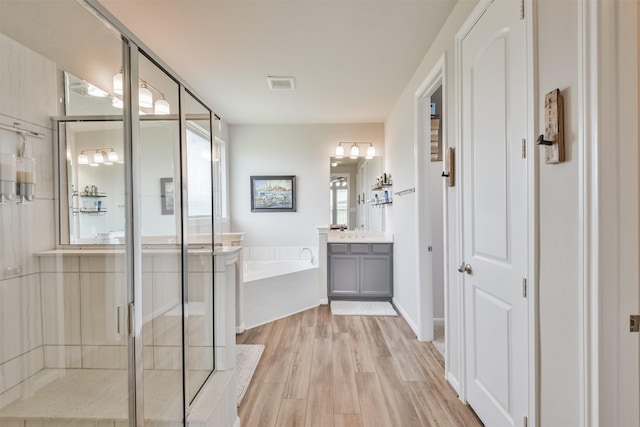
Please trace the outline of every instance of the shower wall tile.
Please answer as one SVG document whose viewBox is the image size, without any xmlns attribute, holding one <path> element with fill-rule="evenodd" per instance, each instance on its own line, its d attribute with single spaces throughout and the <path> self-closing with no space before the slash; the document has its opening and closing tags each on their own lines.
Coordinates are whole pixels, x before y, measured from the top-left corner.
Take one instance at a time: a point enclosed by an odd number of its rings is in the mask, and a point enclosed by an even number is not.
<svg viewBox="0 0 640 427">
<path fill-rule="evenodd" d="M 153 273 L 153 311 L 155 317 L 182 304 L 182 277 L 180 273 L 172 272 L 168 272 L 164 273 Z"/>
<path fill-rule="evenodd" d="M 149 369 L 154 369 L 154 355 L 153 346 L 146 346 L 146 344 L 143 348 L 143 353 L 144 369 L 151 370 Z"/>
<path fill-rule="evenodd" d="M 3 35 L 0 35 L 0 68 L 3 78 L 0 82 L 0 93 L 4 94 L 0 102 L 0 113 L 19 118 L 24 121 L 41 124 L 49 127 L 49 117 L 57 115 L 56 88 L 56 68 L 55 63 L 30 49 Z M 39 102 L 34 102 L 35 98 Z"/>
<path fill-rule="evenodd" d="M 80 256 L 80 272 L 92 272 L 101 273 L 106 272 L 113 273 L 111 272 L 125 273 L 125 259 L 124 254 L 112 255 L 114 254 L 104 254 L 106 255 L 84 256 Z"/>
<path fill-rule="evenodd" d="M 205 302 L 205 294 L 210 293 L 213 286 L 213 273 L 211 272 L 209 273 L 189 273 L 188 277 L 189 279 L 189 286 L 188 284 L 189 293 L 188 294 L 189 302 Z"/>
<path fill-rule="evenodd" d="M 175 316 L 172 315 L 168 316 L 161 316 L 154 320 L 153 330 L 154 334 L 154 345 L 159 346 L 180 346 L 182 343 L 182 320 L 181 316 Z"/>
<path fill-rule="evenodd" d="M 213 347 L 189 347 L 188 355 L 189 359 L 189 370 L 201 370 L 210 371 L 213 367 L 214 362 Z"/>
<path fill-rule="evenodd" d="M 38 347 L 38 348 L 13 359 L 0 365 L 0 393 L 4 392 L 15 386 L 44 368 L 44 356 L 42 347 Z"/>
<path fill-rule="evenodd" d="M 154 349 L 154 368 L 157 370 L 182 370 L 182 348 L 178 346 L 174 347 L 156 346 Z"/>
<path fill-rule="evenodd" d="M 153 258 L 153 272 L 182 272 L 181 261 L 181 254 L 156 254 Z"/>
<path fill-rule="evenodd" d="M 82 350 L 81 346 L 44 345 L 44 366 L 47 368 L 58 368 L 62 369 L 67 368 L 82 368 Z"/>
<path fill-rule="evenodd" d="M 24 427 L 24 421 L 22 420 L 11 420 L 3 419 L 2 422 L 2 426 L 5 427 Z"/>
<path fill-rule="evenodd" d="M 128 361 L 127 356 L 127 346 L 82 346 L 82 362 L 83 368 L 94 369 L 127 369 L 127 365 Z"/>
<path fill-rule="evenodd" d="M 81 302 L 81 323 L 82 345 L 124 344 L 124 337 L 117 337 L 117 306 L 126 305 L 126 286 L 124 273 L 80 273 Z"/>
<path fill-rule="evenodd" d="M 81 314 L 80 281 L 79 273 L 41 273 L 42 295 L 44 304 L 42 303 L 44 344 L 57 345 L 77 345 L 81 344 L 80 318 Z"/>
<path fill-rule="evenodd" d="M 142 260 L 142 271 L 145 272 L 153 272 L 153 255 L 145 253 L 144 254 L 144 250 L 143 249 Z"/>
<path fill-rule="evenodd" d="M 190 253 L 188 259 L 188 267 L 190 272 L 208 272 L 212 271 L 213 267 L 213 257 L 211 254 L 207 255 L 199 253 L 197 254 Z"/>
<path fill-rule="evenodd" d="M 114 421 L 81 421 L 61 419 L 49 419 L 47 420 L 29 420 L 25 421 L 25 427 L 114 427 Z"/>
<path fill-rule="evenodd" d="M 75 256 L 40 256 L 40 272 L 65 272 L 67 273 L 72 272 L 79 272 L 79 257 Z"/>
<path fill-rule="evenodd" d="M 40 307 L 40 287 L 38 274 L 6 280 L 0 282 L 0 364 L 36 348 L 42 345 L 42 319 Z"/>
<path fill-rule="evenodd" d="M 154 335 L 153 331 L 154 331 L 153 325 L 154 323 L 153 319 L 149 319 L 144 321 L 142 329 L 143 339 L 143 345 L 148 346 L 152 346 L 154 342 Z"/>
</svg>

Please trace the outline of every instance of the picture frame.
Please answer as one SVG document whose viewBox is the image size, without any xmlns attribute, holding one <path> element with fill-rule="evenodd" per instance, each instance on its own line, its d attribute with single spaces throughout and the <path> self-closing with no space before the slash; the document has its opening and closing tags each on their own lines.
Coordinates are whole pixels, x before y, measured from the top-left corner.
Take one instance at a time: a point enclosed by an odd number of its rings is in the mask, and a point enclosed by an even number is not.
<svg viewBox="0 0 640 427">
<path fill-rule="evenodd" d="M 296 212 L 296 175 L 269 175 L 267 176 L 250 176 L 251 200 L 251 212 Z"/>
<path fill-rule="evenodd" d="M 160 178 L 161 196 L 161 211 L 162 215 L 174 215 L 174 208 L 175 192 L 173 178 Z"/>
</svg>

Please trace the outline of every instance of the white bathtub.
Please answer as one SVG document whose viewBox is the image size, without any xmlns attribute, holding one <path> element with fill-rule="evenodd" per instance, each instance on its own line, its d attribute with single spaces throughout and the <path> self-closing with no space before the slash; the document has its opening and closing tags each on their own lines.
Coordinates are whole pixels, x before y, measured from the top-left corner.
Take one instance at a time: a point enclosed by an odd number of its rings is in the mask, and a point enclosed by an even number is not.
<svg viewBox="0 0 640 427">
<path fill-rule="evenodd" d="M 318 285 L 319 273 L 317 264 L 313 266 L 309 260 L 286 260 L 284 261 L 245 261 L 243 267 L 243 311 L 246 328 L 250 328 L 264 324 L 319 305 Z"/>
</svg>

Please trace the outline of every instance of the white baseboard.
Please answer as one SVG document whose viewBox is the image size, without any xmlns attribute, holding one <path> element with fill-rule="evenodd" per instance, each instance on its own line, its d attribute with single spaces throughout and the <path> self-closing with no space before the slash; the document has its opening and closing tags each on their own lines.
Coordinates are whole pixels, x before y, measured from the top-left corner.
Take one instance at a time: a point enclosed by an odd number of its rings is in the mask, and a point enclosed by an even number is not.
<svg viewBox="0 0 640 427">
<path fill-rule="evenodd" d="M 239 326 L 236 327 L 236 334 L 240 334 L 244 332 L 246 329 L 245 325 L 244 323 Z"/>
<path fill-rule="evenodd" d="M 233 427 L 241 427 L 241 424 L 239 416 L 236 419 L 236 420 Z"/>
<path fill-rule="evenodd" d="M 443 326 L 444 328 L 445 323 L 445 319 L 443 318 L 434 318 L 433 321 L 434 326 Z"/>
<path fill-rule="evenodd" d="M 459 383 L 458 381 L 451 372 L 447 372 L 446 378 L 449 383 L 456 392 L 457 393 L 460 400 L 462 400 L 460 397 L 460 392 Z"/>
<path fill-rule="evenodd" d="M 328 302 L 328 298 L 322 298 L 319 300 L 319 304 L 322 305 L 326 305 L 330 302 Z"/>
<path fill-rule="evenodd" d="M 408 315 L 404 309 L 398 304 L 395 298 L 392 301 L 393 305 L 404 319 L 410 327 L 416 336 L 417 337 L 419 336 L 417 327 L 413 321 Z"/>
</svg>

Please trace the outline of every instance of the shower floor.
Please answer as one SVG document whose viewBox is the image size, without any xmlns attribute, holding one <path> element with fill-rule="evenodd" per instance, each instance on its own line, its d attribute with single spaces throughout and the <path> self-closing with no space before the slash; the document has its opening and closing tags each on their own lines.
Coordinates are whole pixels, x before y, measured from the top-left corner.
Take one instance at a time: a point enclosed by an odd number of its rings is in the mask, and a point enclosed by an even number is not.
<svg viewBox="0 0 640 427">
<path fill-rule="evenodd" d="M 128 381 L 127 370 L 76 369 L 61 370 L 46 370 L 45 375 L 60 376 L 34 393 L 31 397 L 17 401 L 0 410 L 0 425 L 7 421 L 22 421 L 37 420 L 46 426 L 48 421 L 62 423 L 57 425 L 74 425 L 73 421 L 105 421 L 99 426 L 119 427 L 128 425 Z M 144 373 L 144 387 L 145 399 L 144 403 L 145 421 L 160 426 L 182 426 L 182 371 L 162 370 L 151 370 Z"/>
</svg>

